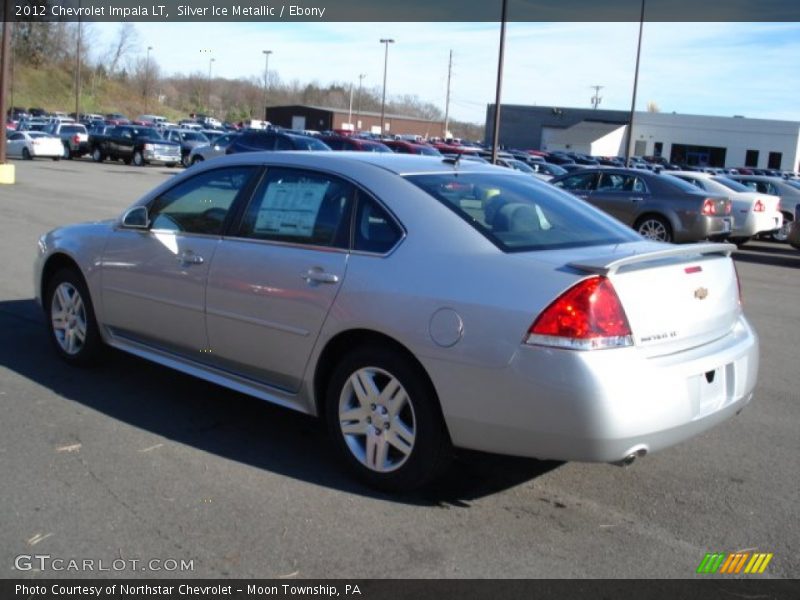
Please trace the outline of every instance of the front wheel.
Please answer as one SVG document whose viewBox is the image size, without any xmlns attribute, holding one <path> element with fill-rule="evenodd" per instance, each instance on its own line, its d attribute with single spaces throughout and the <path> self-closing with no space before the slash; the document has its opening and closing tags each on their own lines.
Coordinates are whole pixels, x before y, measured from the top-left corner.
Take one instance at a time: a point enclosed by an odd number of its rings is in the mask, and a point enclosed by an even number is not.
<svg viewBox="0 0 800 600">
<path fill-rule="evenodd" d="M 448 465 L 452 449 L 435 392 L 420 366 L 398 351 L 376 346 L 357 349 L 344 357 L 335 370 L 329 382 L 326 397 L 326 419 L 331 434 L 342 458 L 355 475 L 371 486 L 388 491 L 403 492 L 413 490 L 432 480 Z"/>
<path fill-rule="evenodd" d="M 133 156 L 133 162 L 135 166 L 141 167 L 145 165 L 145 161 L 141 152 L 140 151 L 136 151 Z"/>
<path fill-rule="evenodd" d="M 104 158 L 105 158 L 99 148 L 95 148 L 92 153 L 92 160 L 95 162 L 103 162 Z"/>
<path fill-rule="evenodd" d="M 664 242 L 672 242 L 672 233 L 671 226 L 662 218 L 658 216 L 648 216 L 639 220 L 635 226 L 635 228 L 640 235 L 649 240 Z"/>
<path fill-rule="evenodd" d="M 47 314 L 47 324 L 51 339 L 59 356 L 69 363 L 81 366 L 88 366 L 97 362 L 103 344 L 96 321 L 92 303 L 87 287 L 80 273 L 72 268 L 66 268 L 57 272 L 48 283 L 45 299 L 45 306 Z"/>
</svg>

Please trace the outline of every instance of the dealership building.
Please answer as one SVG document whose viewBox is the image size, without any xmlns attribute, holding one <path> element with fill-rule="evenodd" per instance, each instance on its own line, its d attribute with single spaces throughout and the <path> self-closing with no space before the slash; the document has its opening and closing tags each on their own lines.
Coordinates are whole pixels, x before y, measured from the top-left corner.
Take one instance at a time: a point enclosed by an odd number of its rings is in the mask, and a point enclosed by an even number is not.
<svg viewBox="0 0 800 600">
<path fill-rule="evenodd" d="M 653 112 L 638 112 L 634 114 L 632 154 L 636 156 L 662 156 L 674 163 L 718 167 L 750 167 L 789 170 L 800 170 L 800 122 L 744 118 L 739 116 L 725 117 Z M 570 151 L 598 156 L 624 156 L 629 115 L 628 111 L 513 105 L 501 105 L 500 145 L 510 148 Z M 494 119 L 494 105 L 488 105 L 486 122 L 486 141 L 491 143 Z"/>
<path fill-rule="evenodd" d="M 276 126 L 298 130 L 313 130 L 317 131 L 336 130 L 350 130 L 369 131 L 380 134 L 381 113 L 362 111 L 303 105 L 267 106 L 266 119 Z M 443 121 L 433 121 L 407 116 L 386 113 L 384 117 L 384 130 L 386 134 L 396 134 L 419 135 L 425 137 L 443 136 Z"/>
</svg>

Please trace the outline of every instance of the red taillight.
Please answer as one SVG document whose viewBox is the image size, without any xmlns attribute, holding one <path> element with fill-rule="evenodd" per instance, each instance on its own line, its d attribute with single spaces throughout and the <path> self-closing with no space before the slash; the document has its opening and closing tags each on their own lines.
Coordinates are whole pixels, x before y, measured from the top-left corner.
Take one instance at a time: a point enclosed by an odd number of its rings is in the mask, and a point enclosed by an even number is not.
<svg viewBox="0 0 800 600">
<path fill-rule="evenodd" d="M 80 138 L 77 134 L 72 137 L 72 142 L 77 145 L 78 144 L 80 143 Z"/>
<path fill-rule="evenodd" d="M 716 202 L 712 199 L 708 198 L 705 199 L 702 207 L 702 211 L 701 211 L 703 215 L 716 215 Z"/>
<path fill-rule="evenodd" d="M 755 203 L 753 208 L 754 212 L 764 212 L 766 209 L 765 205 L 760 199 L 755 201 Z"/>
<path fill-rule="evenodd" d="M 606 277 L 594 276 L 579 282 L 560 296 L 540 314 L 529 329 L 526 344 L 543 345 L 585 350 L 629 346 L 633 343 L 629 324 L 624 311 L 612 284 Z"/>
</svg>

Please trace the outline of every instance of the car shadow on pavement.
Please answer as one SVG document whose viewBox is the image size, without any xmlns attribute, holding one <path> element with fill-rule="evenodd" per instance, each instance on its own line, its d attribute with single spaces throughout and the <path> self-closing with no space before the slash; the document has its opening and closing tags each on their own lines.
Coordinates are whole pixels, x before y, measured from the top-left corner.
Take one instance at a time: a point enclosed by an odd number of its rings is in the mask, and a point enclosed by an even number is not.
<svg viewBox="0 0 800 600">
<path fill-rule="evenodd" d="M 733 254 L 734 260 L 738 262 L 767 265 L 781 267 L 791 267 L 800 268 L 800 252 L 788 245 L 784 244 L 780 245 L 776 244 L 753 244 L 752 243 L 744 246 Z"/>
<path fill-rule="evenodd" d="M 288 410 L 117 351 L 111 351 L 105 364 L 91 370 L 72 367 L 59 360 L 46 337 L 43 314 L 34 300 L 0 301 L 0 365 L 70 401 L 77 402 L 117 420 L 187 446 L 286 476 L 359 495 L 420 506 L 470 506 L 470 502 L 529 481 L 560 466 L 558 462 L 506 457 L 462 451 L 441 478 L 426 488 L 407 496 L 385 495 L 363 486 L 352 478 L 336 458 L 322 422 L 315 418 Z"/>
</svg>

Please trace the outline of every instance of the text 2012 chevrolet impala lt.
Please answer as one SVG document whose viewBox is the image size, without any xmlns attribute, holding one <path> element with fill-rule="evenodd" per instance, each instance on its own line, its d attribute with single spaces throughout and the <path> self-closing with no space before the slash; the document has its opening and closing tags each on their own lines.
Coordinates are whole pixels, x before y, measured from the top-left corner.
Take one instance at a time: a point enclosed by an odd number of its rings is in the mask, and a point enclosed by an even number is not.
<svg viewBox="0 0 800 600">
<path fill-rule="evenodd" d="M 619 222 L 566 193 L 523 174 L 467 161 L 405 155 L 283 152 L 238 154 L 205 162 L 154 189 L 116 220 L 61 227 L 40 238 L 34 281 L 56 351 L 71 364 L 88 364 L 97 358 L 105 344 L 268 401 L 325 418 L 343 459 L 370 485 L 402 491 L 428 482 L 446 465 L 453 447 L 568 461 L 626 461 L 692 437 L 740 411 L 751 399 L 758 371 L 758 338 L 743 314 L 730 244 L 674 246 L 645 240 Z"/>
</svg>

